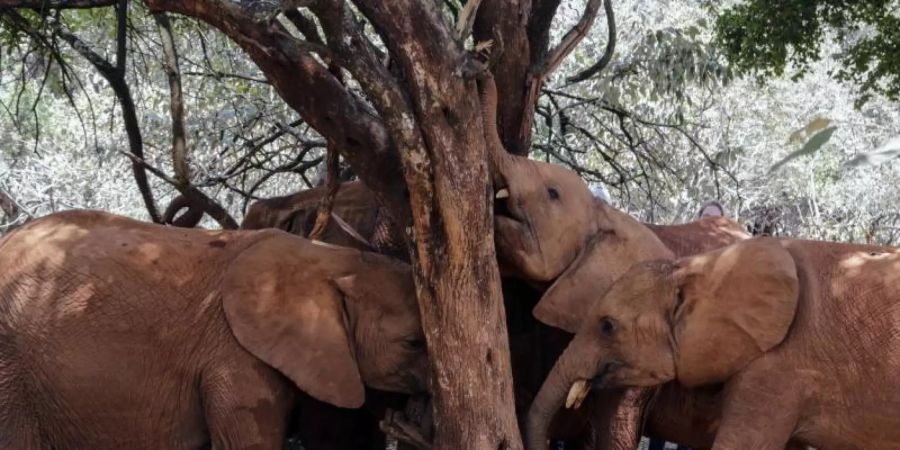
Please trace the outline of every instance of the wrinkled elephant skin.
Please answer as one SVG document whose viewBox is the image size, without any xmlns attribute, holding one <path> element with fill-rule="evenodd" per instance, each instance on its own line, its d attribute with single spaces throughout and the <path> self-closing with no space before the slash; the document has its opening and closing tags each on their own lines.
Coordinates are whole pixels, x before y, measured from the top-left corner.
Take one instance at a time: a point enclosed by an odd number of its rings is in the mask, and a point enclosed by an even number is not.
<svg viewBox="0 0 900 450">
<path fill-rule="evenodd" d="M 376 254 L 311 242 L 280 231 L 206 231 L 164 227 L 93 211 L 71 211 L 40 218 L 4 237 L 0 244 L 0 395 L 0 434 L 4 448 L 60 448 L 196 449 L 211 443 L 214 448 L 281 449 L 296 394 L 302 392 L 318 400 L 346 408 L 358 408 L 365 399 L 364 386 L 406 393 L 425 391 L 427 359 L 409 265 Z"/>
<path fill-rule="evenodd" d="M 715 431 L 713 449 L 781 449 L 788 445 L 809 445 L 820 449 L 900 449 L 900 341 L 897 334 L 900 310 L 900 250 L 894 248 L 758 237 L 703 254 L 675 261 L 661 260 L 637 264 L 613 284 L 603 298 L 591 306 L 570 345 L 556 363 L 529 411 L 526 449 L 544 449 L 548 417 L 562 406 L 575 407 L 591 392 L 607 388 L 657 385 L 673 380 L 690 387 L 723 385 L 722 396 L 712 387 L 710 399 L 720 404 L 721 418 Z"/>
</svg>

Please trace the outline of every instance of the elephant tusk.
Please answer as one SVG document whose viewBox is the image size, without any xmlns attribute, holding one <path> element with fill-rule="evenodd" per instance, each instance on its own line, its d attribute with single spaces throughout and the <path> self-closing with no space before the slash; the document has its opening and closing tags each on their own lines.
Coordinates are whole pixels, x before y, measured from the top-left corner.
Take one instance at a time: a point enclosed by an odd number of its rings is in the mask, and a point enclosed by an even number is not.
<svg viewBox="0 0 900 450">
<path fill-rule="evenodd" d="M 590 391 L 590 383 L 586 380 L 577 380 L 571 387 L 568 393 L 566 401 L 566 409 L 578 409 Z"/>
<path fill-rule="evenodd" d="M 495 199 L 505 199 L 510 197 L 510 194 L 508 189 L 507 188 L 503 188 L 496 192 Z"/>
</svg>

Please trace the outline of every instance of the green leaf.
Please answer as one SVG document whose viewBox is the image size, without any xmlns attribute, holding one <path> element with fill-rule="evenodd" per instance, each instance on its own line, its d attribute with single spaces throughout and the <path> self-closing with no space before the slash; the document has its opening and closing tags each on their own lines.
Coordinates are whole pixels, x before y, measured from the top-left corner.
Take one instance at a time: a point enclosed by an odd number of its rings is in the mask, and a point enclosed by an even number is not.
<svg viewBox="0 0 900 450">
<path fill-rule="evenodd" d="M 811 154 L 820 149 L 823 145 L 829 141 L 832 135 L 837 128 L 836 126 L 827 128 L 811 137 L 799 150 L 791 153 L 781 160 L 772 166 L 768 172 L 770 175 L 789 162 L 799 157 Z"/>
<path fill-rule="evenodd" d="M 895 137 L 873 151 L 868 153 L 860 154 L 848 161 L 844 163 L 843 168 L 847 169 L 871 166 L 876 166 L 893 159 L 900 157 L 900 137 Z"/>
</svg>

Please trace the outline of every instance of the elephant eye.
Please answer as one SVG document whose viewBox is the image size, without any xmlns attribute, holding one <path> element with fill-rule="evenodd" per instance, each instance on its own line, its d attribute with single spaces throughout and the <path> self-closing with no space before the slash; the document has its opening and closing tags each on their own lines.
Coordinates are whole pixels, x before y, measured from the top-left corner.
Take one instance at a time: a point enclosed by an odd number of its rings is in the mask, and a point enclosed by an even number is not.
<svg viewBox="0 0 900 450">
<path fill-rule="evenodd" d="M 602 318 L 600 325 L 600 330 L 603 335 L 607 337 L 613 337 L 616 331 L 616 326 L 615 321 L 611 318 L 607 316 Z"/>
<path fill-rule="evenodd" d="M 548 188 L 547 191 L 550 198 L 550 199 L 554 200 L 558 200 L 560 197 L 560 195 L 557 189 L 553 188 Z"/>
</svg>

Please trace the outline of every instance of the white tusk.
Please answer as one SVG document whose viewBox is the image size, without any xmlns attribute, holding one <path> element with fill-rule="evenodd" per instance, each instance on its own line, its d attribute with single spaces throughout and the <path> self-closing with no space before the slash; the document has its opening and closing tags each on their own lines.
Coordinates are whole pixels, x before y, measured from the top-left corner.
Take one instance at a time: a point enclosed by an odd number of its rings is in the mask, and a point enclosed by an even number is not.
<svg viewBox="0 0 900 450">
<path fill-rule="evenodd" d="M 508 189 L 507 188 L 503 188 L 496 192 L 495 199 L 505 199 L 510 197 L 510 194 Z"/>
<path fill-rule="evenodd" d="M 568 393 L 566 401 L 566 408 L 569 409 L 573 408 L 578 409 L 589 392 L 590 388 L 589 382 L 586 380 L 579 380 L 572 385 Z"/>
</svg>

